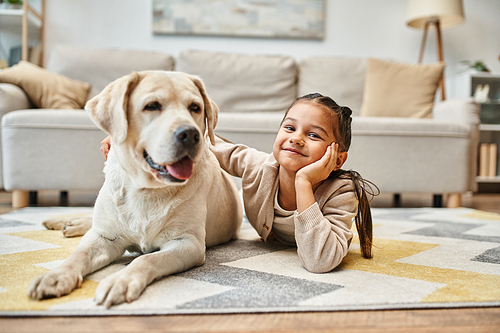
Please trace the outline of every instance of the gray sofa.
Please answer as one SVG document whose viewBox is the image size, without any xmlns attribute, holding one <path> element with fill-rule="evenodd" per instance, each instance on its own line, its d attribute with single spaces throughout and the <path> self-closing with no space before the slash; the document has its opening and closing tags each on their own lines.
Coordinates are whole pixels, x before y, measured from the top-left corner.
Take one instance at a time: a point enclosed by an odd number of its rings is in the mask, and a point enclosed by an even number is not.
<svg viewBox="0 0 500 333">
<path fill-rule="evenodd" d="M 319 92 L 330 96 L 340 104 L 349 106 L 354 111 L 352 144 L 345 167 L 355 169 L 378 186 L 382 192 L 393 193 L 421 192 L 436 194 L 449 194 L 449 206 L 460 206 L 460 194 L 475 190 L 476 158 L 479 133 L 478 106 L 470 100 L 449 100 L 435 104 L 432 119 L 421 119 L 394 117 L 359 117 L 362 102 L 366 67 L 366 59 L 327 57 L 312 57 L 298 61 L 289 56 L 251 55 L 220 53 L 188 50 L 180 53 L 175 62 L 172 56 L 164 53 L 122 50 L 97 50 L 60 46 L 52 51 L 46 69 L 74 79 L 91 83 L 92 89 L 87 98 L 94 96 L 109 82 L 132 71 L 149 69 L 176 70 L 198 75 L 203 79 L 209 94 L 219 106 L 220 110 L 216 132 L 227 139 L 270 152 L 285 109 L 300 95 L 311 92 Z M 103 181 L 102 169 L 104 161 L 99 152 L 99 143 L 106 135 L 93 124 L 83 110 L 61 110 L 33 109 L 27 96 L 17 86 L 1 83 L 0 88 L 0 104 L 3 176 L 0 183 L 7 191 L 14 191 L 14 206 L 24 206 L 27 191 L 54 189 L 65 191 L 84 189 L 98 191 Z"/>
</svg>

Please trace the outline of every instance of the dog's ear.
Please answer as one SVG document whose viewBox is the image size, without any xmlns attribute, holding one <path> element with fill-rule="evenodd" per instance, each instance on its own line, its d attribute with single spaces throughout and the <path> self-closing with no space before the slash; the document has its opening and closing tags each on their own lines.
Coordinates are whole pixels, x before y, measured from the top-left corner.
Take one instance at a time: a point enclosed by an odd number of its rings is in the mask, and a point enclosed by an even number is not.
<svg viewBox="0 0 500 333">
<path fill-rule="evenodd" d="M 104 131 L 110 135 L 114 143 L 121 144 L 126 140 L 128 127 L 127 112 L 130 94 L 139 80 L 139 75 L 135 72 L 131 74 L 120 78 L 114 81 L 104 88 L 102 92 L 87 102 L 84 109 L 89 113 L 92 120 Z"/>
<path fill-rule="evenodd" d="M 199 90 L 202 96 L 205 107 L 205 116 L 206 126 L 211 143 L 215 145 L 215 137 L 214 130 L 216 126 L 218 119 L 218 113 L 219 109 L 215 102 L 209 97 L 207 93 L 203 83 L 200 78 L 190 75 L 191 79 Z"/>
</svg>

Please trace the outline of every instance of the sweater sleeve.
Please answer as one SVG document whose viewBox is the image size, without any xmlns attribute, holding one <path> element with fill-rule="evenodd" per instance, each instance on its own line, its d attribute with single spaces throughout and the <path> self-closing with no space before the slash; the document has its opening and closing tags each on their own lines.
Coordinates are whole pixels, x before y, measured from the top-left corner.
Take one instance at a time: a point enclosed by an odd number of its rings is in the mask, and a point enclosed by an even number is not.
<svg viewBox="0 0 500 333">
<path fill-rule="evenodd" d="M 315 273 L 323 273 L 331 271 L 340 264 L 343 259 L 347 254 L 349 245 L 353 235 L 351 229 L 353 219 L 357 213 L 358 203 L 351 186 L 343 185 L 325 202 L 321 210 L 317 202 L 312 205 L 300 214 L 295 213 L 295 235 L 297 246 L 297 251 L 302 265 L 308 270 Z"/>
<path fill-rule="evenodd" d="M 241 144 L 235 144 L 223 140 L 217 136 L 215 138 L 215 145 L 210 145 L 210 150 L 213 152 L 222 168 L 232 176 L 243 177 L 246 170 L 254 170 L 256 165 L 261 165 L 265 161 L 269 154 L 253 149 Z"/>
</svg>

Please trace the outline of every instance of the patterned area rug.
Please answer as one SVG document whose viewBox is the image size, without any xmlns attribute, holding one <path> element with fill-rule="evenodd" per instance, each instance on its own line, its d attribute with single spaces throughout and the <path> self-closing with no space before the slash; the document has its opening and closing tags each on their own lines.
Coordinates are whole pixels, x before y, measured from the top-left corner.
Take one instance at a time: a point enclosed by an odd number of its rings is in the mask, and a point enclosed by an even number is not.
<svg viewBox="0 0 500 333">
<path fill-rule="evenodd" d="M 92 299 L 98 282 L 106 276 L 122 268 L 135 258 L 128 253 L 118 261 L 88 276 L 80 289 L 62 298 L 39 301 L 30 300 L 27 296 L 28 284 L 38 275 L 59 265 L 77 246 L 79 238 L 65 239 L 61 232 L 45 230 L 41 223 L 46 217 L 56 215 L 79 215 L 91 212 L 92 208 L 27 208 L 0 216 L 0 316 L 62 315 L 111 315 L 269 312 L 429 308 L 500 306 L 500 215 L 468 209 L 439 209 L 431 208 L 409 209 L 373 209 L 374 223 L 374 258 L 370 260 L 363 259 L 355 239 L 348 255 L 340 267 L 327 274 L 311 274 L 300 265 L 295 249 L 277 244 L 265 245 L 247 222 L 242 225 L 241 239 L 207 250 L 206 264 L 183 273 L 161 279 L 149 286 L 137 301 L 106 309 L 95 305 Z"/>
</svg>

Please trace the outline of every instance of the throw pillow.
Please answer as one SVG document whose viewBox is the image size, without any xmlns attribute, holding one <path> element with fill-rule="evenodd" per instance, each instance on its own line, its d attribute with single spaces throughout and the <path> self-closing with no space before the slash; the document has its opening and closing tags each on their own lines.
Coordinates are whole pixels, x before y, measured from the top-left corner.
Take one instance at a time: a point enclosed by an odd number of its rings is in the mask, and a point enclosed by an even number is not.
<svg viewBox="0 0 500 333">
<path fill-rule="evenodd" d="M 0 82 L 8 83 L 16 85 L 23 89 L 35 106 L 41 108 L 64 109 L 80 109 L 84 107 L 87 95 L 90 89 L 90 84 L 74 80 L 59 74 L 50 72 L 31 63 L 26 61 L 20 61 L 18 64 L 6 69 L 0 71 Z"/>
<path fill-rule="evenodd" d="M 445 65 L 443 62 L 431 64 L 410 64 L 374 59 L 369 58 L 367 62 L 367 66 L 362 106 L 361 111 L 361 116 L 402 117 L 424 118 L 431 117 L 436 91 L 443 73 Z"/>
</svg>

